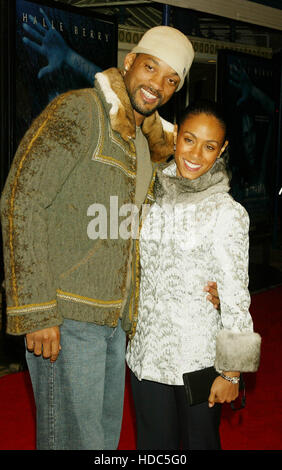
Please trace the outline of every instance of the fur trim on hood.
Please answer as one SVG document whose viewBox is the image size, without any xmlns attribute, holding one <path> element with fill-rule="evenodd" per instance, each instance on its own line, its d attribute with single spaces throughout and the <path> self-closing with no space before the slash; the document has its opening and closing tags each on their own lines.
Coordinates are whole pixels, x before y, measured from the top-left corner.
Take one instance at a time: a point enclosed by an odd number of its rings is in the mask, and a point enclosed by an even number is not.
<svg viewBox="0 0 282 470">
<path fill-rule="evenodd" d="M 123 139 L 128 142 L 130 139 L 134 139 L 136 135 L 136 125 L 133 111 L 121 72 L 115 68 L 111 68 L 103 72 L 97 73 L 95 85 L 100 87 L 106 101 L 110 106 L 109 115 L 112 129 L 120 134 Z M 155 162 L 165 162 L 173 153 L 173 132 L 174 126 L 160 117 L 156 110 L 151 116 L 145 118 L 142 125 L 142 130 L 148 141 L 151 154 L 151 160 Z"/>
<path fill-rule="evenodd" d="M 179 176 L 176 175 L 176 164 L 174 159 L 171 162 L 160 165 L 156 173 L 156 176 L 154 188 L 154 196 L 159 205 L 168 204 L 174 205 L 180 203 L 193 204 L 199 202 L 215 193 L 222 193 L 229 192 L 230 188 L 229 182 L 229 178 L 227 174 L 225 161 L 223 157 L 217 159 L 212 168 L 206 173 L 194 180 Z"/>
</svg>

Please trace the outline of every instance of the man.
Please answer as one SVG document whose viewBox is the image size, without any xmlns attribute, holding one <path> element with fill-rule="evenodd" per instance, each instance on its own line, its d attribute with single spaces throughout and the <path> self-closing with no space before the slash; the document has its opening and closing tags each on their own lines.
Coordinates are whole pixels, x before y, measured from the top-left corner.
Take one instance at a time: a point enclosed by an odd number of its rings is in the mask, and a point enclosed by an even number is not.
<svg viewBox="0 0 282 470">
<path fill-rule="evenodd" d="M 126 204 L 136 204 L 139 208 L 144 200 L 152 178 L 152 161 L 164 161 L 173 151 L 173 126 L 161 119 L 156 110 L 170 99 L 174 92 L 181 88 L 194 56 L 190 42 L 181 32 L 169 27 L 157 27 L 148 31 L 131 53 L 126 56 L 124 73 L 113 68 L 96 75 L 95 88 L 68 92 L 56 98 L 33 123 L 21 142 L 8 177 L 1 202 L 2 210 L 7 306 L 7 329 L 10 334 L 26 334 L 27 361 L 32 381 L 37 411 L 37 449 L 117 449 L 123 408 L 125 360 L 125 333 L 133 334 L 136 316 L 132 302 L 138 300 L 138 276 L 134 267 L 139 261 L 132 240 L 118 235 L 117 227 L 113 222 Z M 104 209 L 106 235 L 96 238 L 93 220 L 97 207 Z"/>
</svg>

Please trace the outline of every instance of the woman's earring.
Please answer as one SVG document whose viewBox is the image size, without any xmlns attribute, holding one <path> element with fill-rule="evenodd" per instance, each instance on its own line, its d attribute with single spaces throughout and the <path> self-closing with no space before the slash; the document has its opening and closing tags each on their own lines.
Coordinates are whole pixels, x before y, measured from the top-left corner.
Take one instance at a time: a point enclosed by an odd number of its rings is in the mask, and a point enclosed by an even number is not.
<svg viewBox="0 0 282 470">
<path fill-rule="evenodd" d="M 224 148 L 222 148 L 217 158 L 218 160 L 224 152 L 226 148 L 225 146 Z"/>
<path fill-rule="evenodd" d="M 176 123 L 174 125 L 173 136 L 173 140 L 174 144 L 173 146 L 174 154 L 176 150 L 177 134 L 178 127 Z"/>
</svg>

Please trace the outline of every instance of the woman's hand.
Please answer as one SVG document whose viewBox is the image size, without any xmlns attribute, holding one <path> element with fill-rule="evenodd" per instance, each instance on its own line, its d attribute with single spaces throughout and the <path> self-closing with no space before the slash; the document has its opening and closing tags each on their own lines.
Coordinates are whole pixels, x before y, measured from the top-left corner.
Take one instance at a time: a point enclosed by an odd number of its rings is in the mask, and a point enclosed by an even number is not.
<svg viewBox="0 0 282 470">
<path fill-rule="evenodd" d="M 219 376 L 213 382 L 208 400 L 209 404 L 209 407 L 213 407 L 215 403 L 222 403 L 226 402 L 229 403 L 233 401 L 238 397 L 239 393 L 239 384 L 234 384 L 223 378 L 224 377 Z M 239 372 L 224 372 L 224 375 L 227 375 L 231 377 L 237 377 L 240 375 Z"/>
</svg>

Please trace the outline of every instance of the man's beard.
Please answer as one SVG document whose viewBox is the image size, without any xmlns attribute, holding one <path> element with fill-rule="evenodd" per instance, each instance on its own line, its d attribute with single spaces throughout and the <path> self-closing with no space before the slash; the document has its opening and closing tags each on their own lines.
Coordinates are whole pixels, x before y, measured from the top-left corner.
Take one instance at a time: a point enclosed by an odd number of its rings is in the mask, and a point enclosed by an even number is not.
<svg viewBox="0 0 282 470">
<path fill-rule="evenodd" d="M 146 117 L 147 117 L 153 114 L 162 104 L 162 98 L 159 94 L 157 95 L 159 99 L 159 100 L 152 109 L 147 109 L 149 110 L 143 108 L 142 105 L 143 104 L 139 105 L 135 99 L 135 95 L 133 95 L 129 94 L 129 98 L 133 109 L 140 114 Z"/>
</svg>

